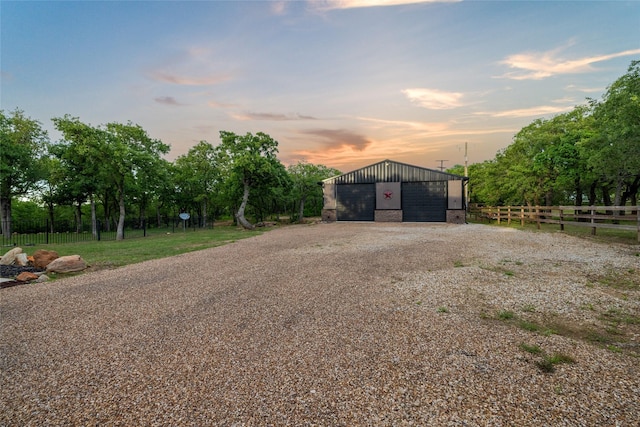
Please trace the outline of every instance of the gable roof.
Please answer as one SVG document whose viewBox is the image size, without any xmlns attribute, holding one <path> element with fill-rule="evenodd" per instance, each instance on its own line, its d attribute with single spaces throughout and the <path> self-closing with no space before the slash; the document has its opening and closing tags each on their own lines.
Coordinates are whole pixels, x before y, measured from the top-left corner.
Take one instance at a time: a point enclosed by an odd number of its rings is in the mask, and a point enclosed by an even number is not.
<svg viewBox="0 0 640 427">
<path fill-rule="evenodd" d="M 420 167 L 394 161 L 388 159 L 377 163 L 340 175 L 323 180 L 322 183 L 333 184 L 345 184 L 364 183 L 387 182 L 412 182 L 435 181 L 462 180 L 468 180 L 468 178 L 463 176 L 448 173 L 437 170 Z"/>
</svg>

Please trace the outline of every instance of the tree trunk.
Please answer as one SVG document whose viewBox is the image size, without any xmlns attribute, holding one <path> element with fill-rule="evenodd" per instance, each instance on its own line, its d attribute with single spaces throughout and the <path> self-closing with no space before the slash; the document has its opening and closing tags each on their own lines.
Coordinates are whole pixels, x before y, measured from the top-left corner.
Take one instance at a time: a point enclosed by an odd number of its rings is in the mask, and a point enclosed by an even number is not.
<svg viewBox="0 0 640 427">
<path fill-rule="evenodd" d="M 616 188 L 614 198 L 614 206 L 621 206 L 622 192 L 623 192 L 624 178 L 619 174 L 616 184 Z"/>
<path fill-rule="evenodd" d="M 591 185 L 589 189 L 589 205 L 592 206 L 596 205 L 597 195 L 596 196 L 597 181 L 594 181 Z"/>
<path fill-rule="evenodd" d="M 0 215 L 1 229 L 2 233 L 6 239 L 10 238 L 12 230 L 11 217 L 11 197 L 0 197 Z"/>
<path fill-rule="evenodd" d="M 78 201 L 76 206 L 76 210 L 75 214 L 76 218 L 76 232 L 78 233 L 82 233 L 82 212 L 81 207 L 82 209 L 82 202 Z"/>
<path fill-rule="evenodd" d="M 159 203 L 156 207 L 156 215 L 157 225 L 159 229 L 162 225 L 162 216 L 160 211 L 160 207 Z"/>
<path fill-rule="evenodd" d="M 255 229 L 255 226 L 248 222 L 244 215 L 245 215 L 245 209 L 248 201 L 249 193 L 249 185 L 246 179 L 243 183 L 244 185 L 244 189 L 242 201 L 240 206 L 235 216 L 238 222 L 243 228 L 251 230 Z"/>
<path fill-rule="evenodd" d="M 202 214 L 201 227 L 205 228 L 206 230 L 207 222 L 207 202 L 205 198 L 202 203 Z"/>
<path fill-rule="evenodd" d="M 302 197 L 300 201 L 298 216 L 298 222 L 301 223 L 303 222 L 304 217 L 304 213 L 305 197 Z"/>
<path fill-rule="evenodd" d="M 124 188 L 122 188 L 118 191 L 119 199 L 119 218 L 117 227 L 116 240 L 123 240 L 124 238 L 125 211 L 125 207 Z"/>
<path fill-rule="evenodd" d="M 92 234 L 95 239 L 98 236 L 97 223 L 96 205 L 95 202 L 94 197 L 92 194 L 90 197 L 91 214 Z"/>
<path fill-rule="evenodd" d="M 603 202 L 604 206 L 612 206 L 611 196 L 610 193 L 610 189 L 608 184 L 603 184 L 602 187 Z"/>
</svg>

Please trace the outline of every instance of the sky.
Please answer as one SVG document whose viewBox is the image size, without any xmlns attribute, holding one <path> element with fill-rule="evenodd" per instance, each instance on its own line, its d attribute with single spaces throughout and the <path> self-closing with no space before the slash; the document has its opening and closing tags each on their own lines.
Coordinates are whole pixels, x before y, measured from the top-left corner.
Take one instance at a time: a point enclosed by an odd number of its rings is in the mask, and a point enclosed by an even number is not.
<svg viewBox="0 0 640 427">
<path fill-rule="evenodd" d="M 509 145 L 518 131 L 538 118 L 550 118 L 587 102 L 587 98 L 600 99 L 609 85 L 626 73 L 631 61 L 640 59 L 640 1 L 426 1 L 404 0 L 238 1 L 1 1 L 0 6 L 0 108 L 6 112 L 18 109 L 41 123 L 53 142 L 61 138 L 50 119 L 68 114 L 94 126 L 115 122 L 140 124 L 150 136 L 172 146 L 167 158 L 171 162 L 202 140 L 218 145 L 220 131 L 266 133 L 279 142 L 279 159 L 286 165 L 306 161 L 346 172 L 387 159 L 433 169 L 465 163 L 465 144 L 469 165 L 494 158 L 497 152 Z"/>
</svg>

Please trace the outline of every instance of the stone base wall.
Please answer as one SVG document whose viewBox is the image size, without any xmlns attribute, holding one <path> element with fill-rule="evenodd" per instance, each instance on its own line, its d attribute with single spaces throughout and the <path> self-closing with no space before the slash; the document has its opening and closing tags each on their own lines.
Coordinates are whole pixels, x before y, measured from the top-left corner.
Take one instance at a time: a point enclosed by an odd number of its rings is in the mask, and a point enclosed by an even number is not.
<svg viewBox="0 0 640 427">
<path fill-rule="evenodd" d="M 402 222 L 403 218 L 403 210 L 375 210 L 374 217 L 375 222 Z"/>
<path fill-rule="evenodd" d="M 323 221 L 328 222 L 333 222 L 337 221 L 337 216 L 336 209 L 323 209 L 321 215 Z"/>
<path fill-rule="evenodd" d="M 464 210 L 447 210 L 446 215 L 446 221 L 447 223 L 458 224 L 465 224 L 466 222 L 466 211 Z"/>
</svg>

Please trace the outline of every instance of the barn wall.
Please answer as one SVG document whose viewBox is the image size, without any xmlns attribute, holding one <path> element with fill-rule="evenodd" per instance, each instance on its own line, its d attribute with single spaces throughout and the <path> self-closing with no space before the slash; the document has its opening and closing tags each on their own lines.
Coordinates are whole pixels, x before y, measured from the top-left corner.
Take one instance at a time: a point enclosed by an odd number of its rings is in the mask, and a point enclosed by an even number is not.
<svg viewBox="0 0 640 427">
<path fill-rule="evenodd" d="M 392 221 L 429 222 L 457 222 L 464 221 L 464 182 L 468 178 L 436 170 L 386 160 L 336 177 L 323 180 L 324 206 L 322 215 L 324 221 Z"/>
</svg>

